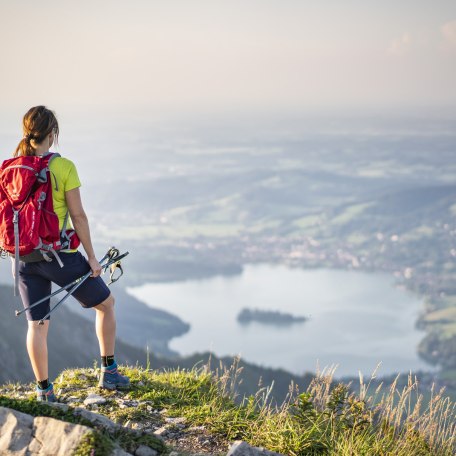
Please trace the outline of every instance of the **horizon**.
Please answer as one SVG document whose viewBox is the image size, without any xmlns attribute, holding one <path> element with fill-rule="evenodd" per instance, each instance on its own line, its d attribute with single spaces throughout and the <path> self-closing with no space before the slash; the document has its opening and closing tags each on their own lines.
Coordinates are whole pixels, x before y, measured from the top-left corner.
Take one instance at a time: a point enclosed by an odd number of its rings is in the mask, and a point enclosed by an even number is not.
<svg viewBox="0 0 456 456">
<path fill-rule="evenodd" d="M 207 0 L 154 2 L 139 1 L 128 5 L 118 1 L 92 3 L 86 0 L 70 5 L 51 0 L 38 3 L 1 2 L 3 25 L 0 31 L 0 53 L 4 70 L 0 75 L 3 116 L 7 113 L 18 120 L 31 105 L 45 104 L 65 117 L 75 114 L 97 124 L 106 116 L 129 121 L 144 115 L 157 120 L 176 117 L 211 116 L 218 113 L 332 112 L 336 113 L 407 109 L 413 111 L 456 106 L 456 4 L 448 0 L 442 0 L 437 8 L 427 2 L 404 1 L 399 4 L 389 1 L 374 6 L 357 0 L 310 5 L 294 0 L 212 2 Z M 31 43 L 29 33 L 18 33 L 21 29 L 34 30 L 39 23 L 39 33 Z"/>
</svg>

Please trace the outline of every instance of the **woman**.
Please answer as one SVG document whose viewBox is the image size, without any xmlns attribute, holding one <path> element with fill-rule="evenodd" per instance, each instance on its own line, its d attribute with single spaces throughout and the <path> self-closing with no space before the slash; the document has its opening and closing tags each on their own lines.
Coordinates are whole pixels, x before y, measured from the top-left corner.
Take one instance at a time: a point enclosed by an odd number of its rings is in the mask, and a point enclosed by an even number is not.
<svg viewBox="0 0 456 456">
<path fill-rule="evenodd" d="M 114 356 L 116 325 L 114 310 L 114 297 L 100 276 L 102 268 L 96 258 L 92 244 L 87 216 L 83 208 L 79 188 L 81 184 L 74 164 L 68 159 L 57 157 L 50 162 L 49 167 L 53 182 L 52 191 L 54 209 L 59 219 L 59 230 L 63 227 L 66 214 L 69 213 L 73 226 L 84 248 L 88 260 L 76 249 L 58 253 L 64 265 L 62 268 L 55 259 L 47 261 L 40 257 L 27 262 L 19 261 L 19 291 L 25 308 L 51 293 L 51 282 L 63 286 L 82 276 L 91 270 L 93 274 L 73 294 L 83 307 L 96 309 L 96 332 L 99 343 L 102 364 L 99 387 L 111 389 L 129 386 L 129 379 L 119 374 Z M 42 326 L 37 323 L 50 311 L 50 298 L 48 300 L 26 312 L 28 321 L 27 348 L 31 363 L 37 382 L 37 401 L 56 402 L 56 398 L 53 389 L 53 385 L 49 382 L 48 369 L 47 337 L 49 325 L 49 316 Z M 41 157 L 49 153 L 50 147 L 58 141 L 59 127 L 55 114 L 44 106 L 38 106 L 30 109 L 23 118 L 23 138 L 16 149 L 15 156 L 28 156 L 33 155 Z"/>
</svg>

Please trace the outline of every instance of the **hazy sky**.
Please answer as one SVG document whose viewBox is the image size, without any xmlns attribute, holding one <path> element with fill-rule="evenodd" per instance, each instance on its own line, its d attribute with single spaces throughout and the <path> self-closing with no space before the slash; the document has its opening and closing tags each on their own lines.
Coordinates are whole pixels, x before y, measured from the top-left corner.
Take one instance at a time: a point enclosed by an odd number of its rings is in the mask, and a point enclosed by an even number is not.
<svg viewBox="0 0 456 456">
<path fill-rule="evenodd" d="M 0 87 L 1 111 L 20 114 L 31 105 L 45 103 L 58 112 L 86 108 L 131 112 L 141 108 L 159 112 L 234 111 L 238 110 L 327 109 L 345 110 L 350 108 L 443 105 L 456 106 L 456 0 L 384 0 L 380 1 L 344 0 L 307 1 L 303 0 L 133 0 L 129 1 L 107 0 L 51 1 L 0 0 Z"/>
</svg>

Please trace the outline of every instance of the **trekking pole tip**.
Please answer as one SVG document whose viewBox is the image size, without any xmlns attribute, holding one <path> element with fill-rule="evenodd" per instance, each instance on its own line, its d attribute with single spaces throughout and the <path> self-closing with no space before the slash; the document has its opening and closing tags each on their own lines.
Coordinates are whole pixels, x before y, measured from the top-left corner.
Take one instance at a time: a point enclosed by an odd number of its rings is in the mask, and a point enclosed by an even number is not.
<svg viewBox="0 0 456 456">
<path fill-rule="evenodd" d="M 22 311 L 16 310 L 15 313 L 16 316 L 20 316 L 21 312 Z"/>
</svg>

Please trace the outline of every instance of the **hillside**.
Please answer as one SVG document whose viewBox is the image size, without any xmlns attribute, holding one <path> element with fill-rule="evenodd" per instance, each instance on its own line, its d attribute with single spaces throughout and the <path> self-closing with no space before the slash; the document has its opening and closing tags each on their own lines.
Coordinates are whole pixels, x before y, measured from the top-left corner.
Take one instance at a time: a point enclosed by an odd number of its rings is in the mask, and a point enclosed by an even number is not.
<svg viewBox="0 0 456 456">
<path fill-rule="evenodd" d="M 112 287 L 116 301 L 117 333 L 119 338 L 136 347 L 145 350 L 147 346 L 152 351 L 160 356 L 169 357 L 176 357 L 178 354 L 168 348 L 168 343 L 173 337 L 177 337 L 187 332 L 189 328 L 189 325 L 176 316 L 162 310 L 151 308 L 144 303 L 127 293 L 121 284 L 114 284 Z M 69 305 L 72 311 L 84 318 L 94 322 L 95 320 L 95 312 L 82 308 L 76 301 L 71 298 Z M 125 265 L 126 269 L 131 266 Z"/>
<path fill-rule="evenodd" d="M 434 389 L 432 402 L 425 409 L 420 409 L 422 397 L 417 384 L 411 377 L 403 388 L 394 382 L 380 393 L 360 378 L 359 393 L 351 393 L 345 384 L 333 382 L 331 370 L 314 377 L 306 391 L 302 392 L 292 387 L 287 401 L 279 406 L 270 404 L 267 387 L 237 402 L 233 402 L 238 374 L 236 366 L 213 375 L 203 365 L 200 369 L 155 371 L 147 369 L 121 367 L 122 373 L 130 376 L 132 383 L 129 391 L 101 391 L 96 388 L 97 379 L 95 369 L 77 369 L 63 371 L 54 382 L 62 404 L 55 406 L 35 403 L 30 385 L 9 384 L 0 387 L 0 435 L 3 426 L 9 426 L 8 438 L 0 439 L 0 452 L 21 432 L 18 426 L 14 427 L 13 409 L 34 416 L 48 417 L 83 426 L 78 428 L 83 437 L 73 445 L 73 455 L 90 456 L 159 454 L 186 455 L 225 455 L 233 440 L 241 440 L 252 446 L 247 452 L 231 452 L 232 456 L 273 454 L 253 447 L 262 447 L 283 455 L 296 456 L 322 455 L 337 456 L 348 454 L 355 456 L 378 454 L 385 456 L 451 456 L 456 449 L 456 433 L 455 406 Z M 60 439 L 60 445 L 69 444 L 68 440 L 74 433 L 58 431 L 57 421 L 53 421 L 52 440 Z M 46 444 L 48 439 L 40 427 L 35 432 L 41 432 L 41 445 Z M 8 417 L 10 421 L 2 421 L 1 416 Z M 22 445 L 27 445 L 22 434 Z M 415 396 L 417 406 L 412 403 Z M 22 414 L 22 422 L 27 421 Z"/>
</svg>

